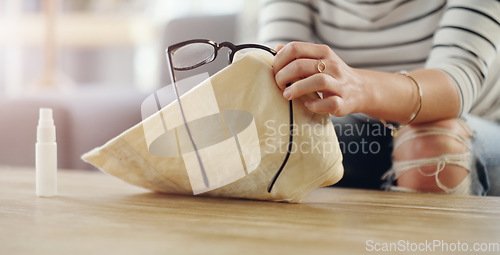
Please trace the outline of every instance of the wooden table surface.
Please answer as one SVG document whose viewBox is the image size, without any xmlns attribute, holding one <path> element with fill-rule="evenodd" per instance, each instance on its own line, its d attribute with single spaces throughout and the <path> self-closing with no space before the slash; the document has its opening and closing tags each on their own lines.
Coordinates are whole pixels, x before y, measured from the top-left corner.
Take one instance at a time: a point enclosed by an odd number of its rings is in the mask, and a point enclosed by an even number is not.
<svg viewBox="0 0 500 255">
<path fill-rule="evenodd" d="M 492 250 L 500 244 L 500 197 L 464 197 L 428 194 L 410 194 L 338 188 L 321 188 L 312 193 L 300 204 L 178 196 L 151 193 L 96 171 L 59 170 L 59 195 L 54 198 L 39 198 L 35 196 L 35 174 L 33 169 L 0 167 L 0 254 L 225 254 L 383 254 L 376 252 L 386 248 L 396 249 L 384 254 L 500 254 L 500 250 Z M 471 252 L 477 242 L 477 248 L 489 247 L 489 252 Z M 470 248 L 467 252 L 457 252 L 462 248 Z"/>
</svg>

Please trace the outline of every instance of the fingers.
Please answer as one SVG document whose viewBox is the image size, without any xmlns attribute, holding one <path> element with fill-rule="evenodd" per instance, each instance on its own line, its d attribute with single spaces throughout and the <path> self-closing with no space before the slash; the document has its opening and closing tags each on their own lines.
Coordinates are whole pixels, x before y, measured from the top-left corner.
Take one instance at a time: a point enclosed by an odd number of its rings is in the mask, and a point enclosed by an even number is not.
<svg viewBox="0 0 500 255">
<path fill-rule="evenodd" d="M 321 74 L 317 73 L 304 79 L 299 80 L 284 90 L 283 96 L 287 99 L 290 100 L 300 97 L 304 95 L 316 92 L 322 92 L 323 94 L 334 95 L 342 95 L 342 87 L 332 76 L 325 74 Z"/>
<path fill-rule="evenodd" d="M 346 115 L 342 113 L 342 111 L 344 104 L 344 99 L 338 96 L 332 96 L 322 99 L 311 100 L 306 102 L 305 101 L 305 106 L 311 111 L 320 114 L 324 114 L 329 113 L 335 116 L 340 117 Z"/>
<path fill-rule="evenodd" d="M 338 116 L 343 116 L 349 113 L 353 108 L 351 99 L 347 101 L 345 99 L 350 90 L 344 86 L 350 84 L 344 76 L 350 74 L 349 69 L 327 45 L 321 45 L 302 42 L 293 42 L 283 46 L 278 46 L 276 56 L 273 63 L 273 69 L 275 76 L 276 83 L 283 92 L 283 97 L 289 100 L 295 99 L 310 93 L 319 92 L 323 93 L 323 99 L 319 99 L 307 101 L 305 105 L 310 111 L 321 114 L 328 113 Z M 321 71 L 319 63 L 323 64 Z M 293 84 L 287 88 L 286 84 Z"/>
<path fill-rule="evenodd" d="M 273 69 L 275 74 L 284 67 L 293 61 L 297 59 L 303 58 L 308 59 L 323 59 L 328 55 L 331 50 L 327 45 L 321 45 L 302 42 L 293 42 L 288 44 L 281 48 L 275 58 L 273 65 Z"/>
<path fill-rule="evenodd" d="M 275 79 L 277 84 L 282 91 L 286 88 L 286 84 L 295 82 L 296 81 L 319 73 L 317 68 L 318 60 L 316 59 L 296 59 L 284 67 L 275 75 Z"/>
<path fill-rule="evenodd" d="M 323 99 L 319 99 L 307 101 L 305 105 L 310 111 L 321 114 L 328 113 L 338 116 L 344 116 L 343 112 L 344 100 L 342 96 L 344 93 L 344 88 L 336 79 L 329 75 L 321 73 L 323 74 L 315 74 L 311 76 L 293 83 L 292 85 L 285 89 L 283 95 L 286 99 L 291 100 L 302 96 L 308 94 L 316 92 L 322 92 L 323 96 Z"/>
</svg>

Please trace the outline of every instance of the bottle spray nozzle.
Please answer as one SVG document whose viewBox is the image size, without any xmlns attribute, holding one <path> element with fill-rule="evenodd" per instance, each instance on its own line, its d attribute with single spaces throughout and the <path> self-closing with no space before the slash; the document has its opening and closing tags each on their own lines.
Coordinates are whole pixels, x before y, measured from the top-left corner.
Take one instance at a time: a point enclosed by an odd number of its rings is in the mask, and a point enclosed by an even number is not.
<svg viewBox="0 0 500 255">
<path fill-rule="evenodd" d="M 53 116 L 52 109 L 48 108 L 40 108 L 39 113 L 39 121 L 38 125 L 41 126 L 49 126 L 54 124 L 53 120 Z"/>
<path fill-rule="evenodd" d="M 37 132 L 37 141 L 40 142 L 55 142 L 56 138 L 55 133 L 55 127 L 53 117 L 52 109 L 48 108 L 40 108 L 39 114 L 39 118 Z"/>
</svg>

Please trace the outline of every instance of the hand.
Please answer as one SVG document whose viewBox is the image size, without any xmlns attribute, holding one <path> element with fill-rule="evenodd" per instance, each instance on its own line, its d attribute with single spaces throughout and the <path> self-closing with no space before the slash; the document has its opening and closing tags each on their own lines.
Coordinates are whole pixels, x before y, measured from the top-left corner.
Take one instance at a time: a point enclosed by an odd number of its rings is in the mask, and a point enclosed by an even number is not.
<svg viewBox="0 0 500 255">
<path fill-rule="evenodd" d="M 313 92 L 322 92 L 323 98 L 321 99 L 309 100 L 305 102 L 305 106 L 314 113 L 329 113 L 336 116 L 344 116 L 351 113 L 360 112 L 362 110 L 367 98 L 366 92 L 361 81 L 361 75 L 354 69 L 345 64 L 327 45 L 321 45 L 302 42 L 292 42 L 284 46 L 277 47 L 278 52 L 273 63 L 273 67 L 276 81 L 283 94 L 286 99 L 291 100 Z M 320 72 L 318 70 L 319 58 L 326 64 L 325 69 Z M 285 85 L 289 83 L 293 84 L 288 87 Z"/>
</svg>

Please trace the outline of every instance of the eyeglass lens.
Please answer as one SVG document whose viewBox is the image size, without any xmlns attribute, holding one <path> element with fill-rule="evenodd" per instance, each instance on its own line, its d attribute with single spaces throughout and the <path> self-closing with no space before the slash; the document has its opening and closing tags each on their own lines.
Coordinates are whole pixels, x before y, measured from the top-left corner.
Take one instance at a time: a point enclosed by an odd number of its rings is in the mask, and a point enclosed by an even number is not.
<svg viewBox="0 0 500 255">
<path fill-rule="evenodd" d="M 172 55 L 172 61 L 176 70 L 182 70 L 194 68 L 200 66 L 209 62 L 213 60 L 215 56 L 215 47 L 208 43 L 198 43 L 188 44 L 175 50 Z"/>
</svg>

